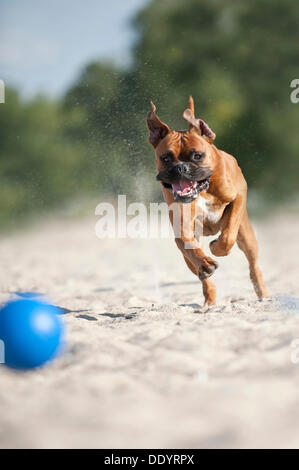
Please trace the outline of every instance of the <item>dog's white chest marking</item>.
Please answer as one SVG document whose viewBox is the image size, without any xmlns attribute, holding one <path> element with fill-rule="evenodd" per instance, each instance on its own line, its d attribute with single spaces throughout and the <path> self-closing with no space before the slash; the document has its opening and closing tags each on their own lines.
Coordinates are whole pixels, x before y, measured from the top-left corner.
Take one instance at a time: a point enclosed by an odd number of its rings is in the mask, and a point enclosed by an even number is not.
<svg viewBox="0 0 299 470">
<path fill-rule="evenodd" d="M 197 199 L 197 206 L 202 209 L 203 214 L 199 214 L 199 216 L 203 215 L 204 219 L 206 219 L 210 222 L 214 224 L 216 224 L 220 220 L 222 216 L 222 212 L 218 211 L 212 210 L 211 206 L 208 200 L 201 196 Z"/>
</svg>

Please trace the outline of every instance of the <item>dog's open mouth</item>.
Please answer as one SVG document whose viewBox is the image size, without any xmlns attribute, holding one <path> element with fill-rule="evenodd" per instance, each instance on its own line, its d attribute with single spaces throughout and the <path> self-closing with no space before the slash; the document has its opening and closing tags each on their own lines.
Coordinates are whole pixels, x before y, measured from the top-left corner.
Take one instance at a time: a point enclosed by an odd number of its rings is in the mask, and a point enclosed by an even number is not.
<svg viewBox="0 0 299 470">
<path fill-rule="evenodd" d="M 175 201 L 180 202 L 184 202 L 188 203 L 197 198 L 200 192 L 209 188 L 209 177 L 200 181 L 191 181 L 187 179 L 182 179 L 176 183 L 170 184 L 163 182 L 163 186 L 169 190 L 173 194 Z"/>
</svg>

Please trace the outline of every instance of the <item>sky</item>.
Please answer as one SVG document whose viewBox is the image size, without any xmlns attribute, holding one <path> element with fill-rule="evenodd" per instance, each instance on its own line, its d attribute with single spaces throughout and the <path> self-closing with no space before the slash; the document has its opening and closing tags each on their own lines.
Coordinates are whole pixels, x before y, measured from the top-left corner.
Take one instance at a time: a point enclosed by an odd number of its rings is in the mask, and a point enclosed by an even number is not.
<svg viewBox="0 0 299 470">
<path fill-rule="evenodd" d="M 130 25 L 130 19 L 150 0 L 0 0 L 0 79 L 4 80 L 5 84 L 16 86 L 26 98 L 39 93 L 43 93 L 55 97 L 63 93 L 76 79 L 86 64 L 92 60 L 103 59 L 111 59 L 122 66 L 130 62 L 130 49 L 135 38 L 134 33 Z"/>
</svg>

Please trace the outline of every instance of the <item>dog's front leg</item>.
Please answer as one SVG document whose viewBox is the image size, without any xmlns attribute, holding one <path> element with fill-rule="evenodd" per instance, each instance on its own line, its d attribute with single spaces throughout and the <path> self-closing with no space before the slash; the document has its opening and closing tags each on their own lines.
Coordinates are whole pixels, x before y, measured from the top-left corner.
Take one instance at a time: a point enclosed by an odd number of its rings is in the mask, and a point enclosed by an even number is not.
<svg viewBox="0 0 299 470">
<path fill-rule="evenodd" d="M 198 240 L 200 236 L 199 232 L 195 237 L 195 228 L 196 208 L 193 202 L 189 206 L 185 205 L 175 204 L 170 213 L 170 219 L 172 223 L 175 235 L 175 239 L 176 243 L 186 260 L 190 262 L 194 269 L 200 280 L 204 280 L 211 276 L 218 267 L 218 263 L 208 256 L 206 256 L 202 249 Z M 197 232 L 199 231 L 197 226 Z"/>
<path fill-rule="evenodd" d="M 223 256 L 227 256 L 230 252 L 236 242 L 240 226 L 246 207 L 246 196 L 242 195 L 237 195 L 234 201 L 230 203 L 223 218 L 221 233 L 217 240 L 213 240 L 210 244 L 210 249 L 213 254 L 218 257 Z"/>
<path fill-rule="evenodd" d="M 205 253 L 199 248 L 197 240 L 193 239 L 188 239 L 184 237 L 174 239 L 177 245 L 180 250 L 185 258 L 189 260 L 193 266 L 200 280 L 204 280 L 211 276 L 218 267 L 218 263 L 210 257 L 205 255 Z"/>
</svg>

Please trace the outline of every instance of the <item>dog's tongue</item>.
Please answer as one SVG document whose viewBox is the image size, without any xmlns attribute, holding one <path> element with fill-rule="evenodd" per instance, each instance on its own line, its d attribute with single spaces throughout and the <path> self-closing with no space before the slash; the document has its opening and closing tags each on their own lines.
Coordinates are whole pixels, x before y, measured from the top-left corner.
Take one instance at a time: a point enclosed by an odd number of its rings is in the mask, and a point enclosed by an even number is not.
<svg viewBox="0 0 299 470">
<path fill-rule="evenodd" d="M 181 180 L 177 183 L 176 184 L 172 184 L 173 191 L 176 192 L 182 193 L 186 193 L 190 191 L 194 184 L 193 182 L 186 180 Z"/>
</svg>

